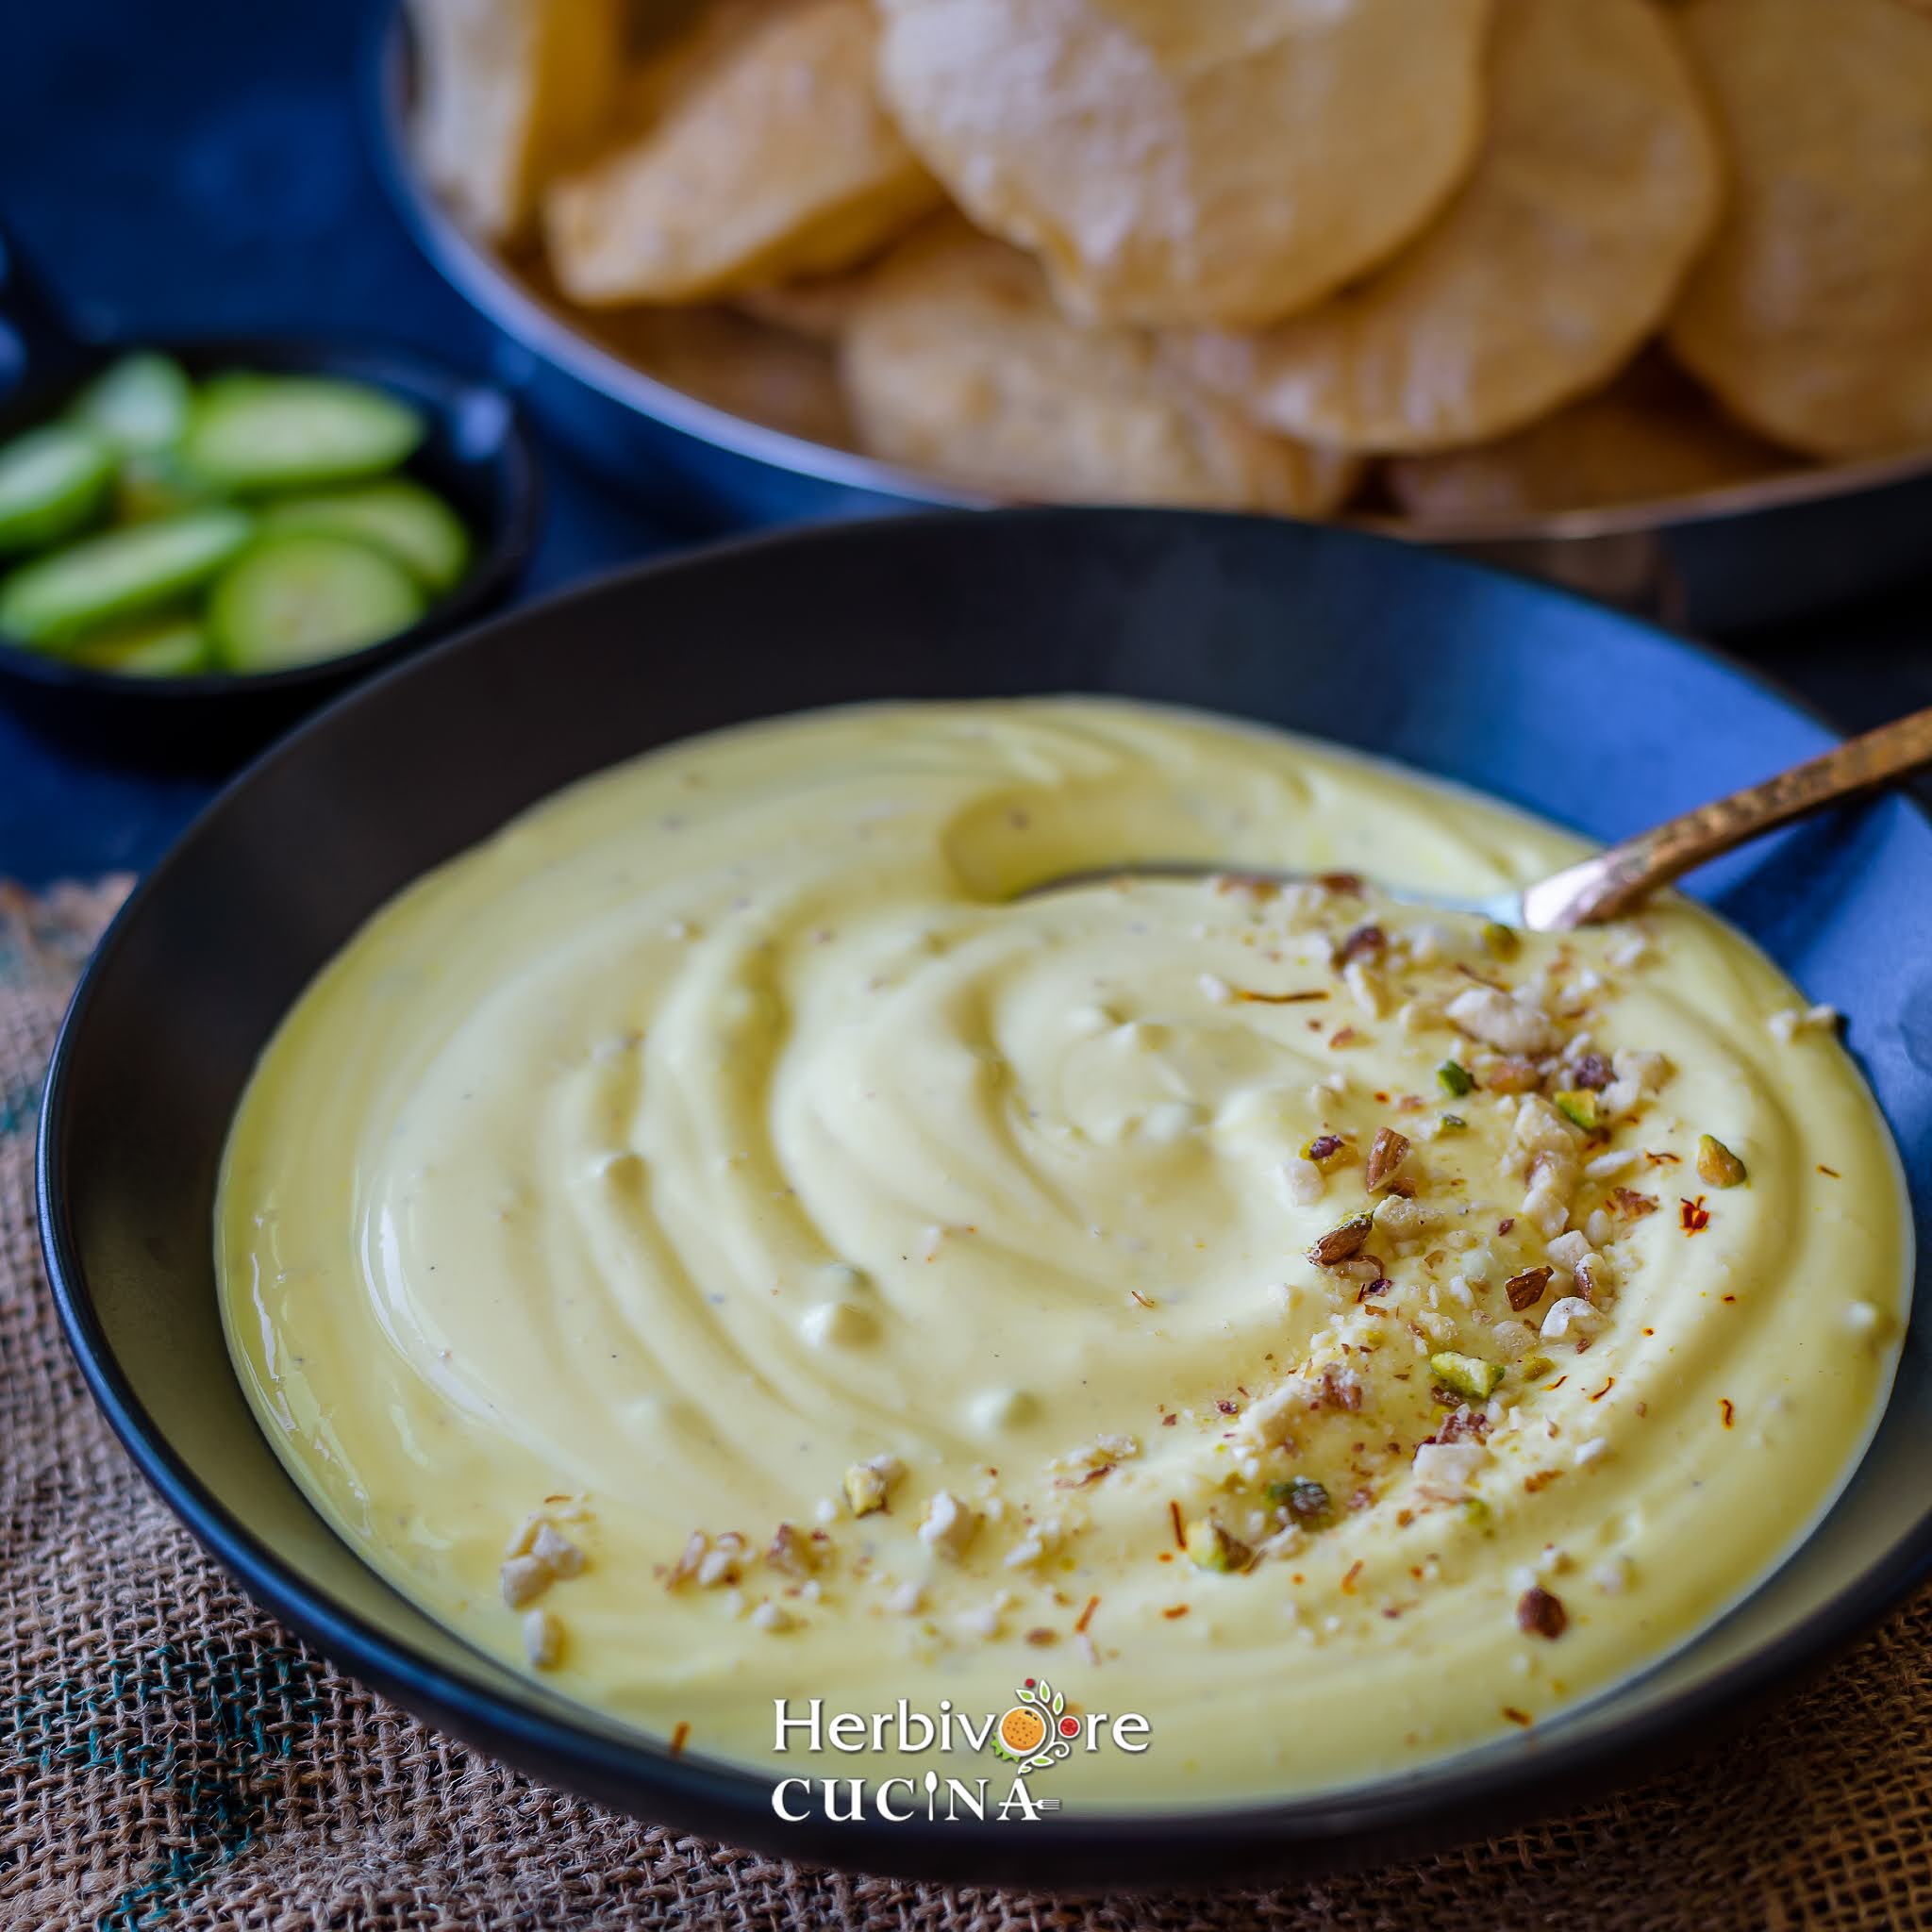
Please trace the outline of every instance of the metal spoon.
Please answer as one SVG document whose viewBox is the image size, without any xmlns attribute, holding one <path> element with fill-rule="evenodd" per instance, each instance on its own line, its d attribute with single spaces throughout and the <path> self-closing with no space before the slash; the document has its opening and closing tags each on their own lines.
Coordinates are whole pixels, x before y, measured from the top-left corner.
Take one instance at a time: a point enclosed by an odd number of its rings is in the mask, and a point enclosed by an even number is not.
<svg viewBox="0 0 1932 1932">
<path fill-rule="evenodd" d="M 1621 917 L 1659 888 L 1749 840 L 1932 762 L 1932 707 L 1840 744 L 1826 754 L 1637 834 L 1541 881 L 1477 900 L 1463 900 L 1384 887 L 1397 900 L 1425 903 L 1532 930 L 1563 930 Z M 1127 877 L 1194 877 L 1230 874 L 1274 883 L 1291 883 L 1308 874 L 1183 859 L 1137 860 L 1060 875 L 1027 888 L 1022 897 Z"/>
</svg>

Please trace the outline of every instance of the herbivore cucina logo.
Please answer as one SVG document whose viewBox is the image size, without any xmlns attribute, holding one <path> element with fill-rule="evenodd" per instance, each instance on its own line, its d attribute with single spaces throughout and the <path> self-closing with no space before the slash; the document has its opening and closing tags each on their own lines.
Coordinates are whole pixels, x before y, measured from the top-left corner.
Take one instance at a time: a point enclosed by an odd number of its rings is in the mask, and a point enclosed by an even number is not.
<svg viewBox="0 0 1932 1932">
<path fill-rule="evenodd" d="M 914 1708 L 902 1697 L 890 1711 L 828 1713 L 816 1697 L 795 1709 L 791 1699 L 775 1698 L 774 1751 L 884 1758 L 941 1753 L 950 1758 L 988 1752 L 1011 1768 L 1003 1774 L 956 1775 L 929 1769 L 919 1774 L 880 1775 L 876 1762 L 862 1774 L 786 1777 L 773 1787 L 773 1810 L 789 1823 L 819 1818 L 837 1823 L 980 1820 L 1030 1822 L 1061 1807 L 1059 1798 L 1035 1795 L 1026 1781 L 1080 1752 L 1119 1751 L 1135 1756 L 1148 1750 L 1151 1726 L 1144 1715 L 1076 1710 L 1046 1679 L 1027 1678 L 1008 1708 L 973 1717 L 942 1698 L 933 1712 Z"/>
</svg>

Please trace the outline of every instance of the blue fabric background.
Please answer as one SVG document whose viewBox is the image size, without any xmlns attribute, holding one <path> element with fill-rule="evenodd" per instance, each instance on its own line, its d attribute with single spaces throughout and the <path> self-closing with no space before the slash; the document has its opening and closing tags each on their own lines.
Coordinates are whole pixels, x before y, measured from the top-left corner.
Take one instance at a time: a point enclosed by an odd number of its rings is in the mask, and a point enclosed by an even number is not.
<svg viewBox="0 0 1932 1932">
<path fill-rule="evenodd" d="M 378 0 L 5 0 L 0 78 L 0 214 L 75 309 L 132 332 L 341 331 L 408 341 L 480 370 L 491 366 L 489 331 L 417 255 L 384 198 L 369 158 L 362 82 Z M 0 709 L 0 875 L 29 880 L 149 863 L 209 789 L 96 767 L 35 738 Z M 1749 643 L 1754 653 L 1850 725 L 1932 701 L 1932 582 L 1922 592 Z M 664 545 L 662 532 L 582 477 L 548 447 L 546 526 L 525 595 Z"/>
</svg>

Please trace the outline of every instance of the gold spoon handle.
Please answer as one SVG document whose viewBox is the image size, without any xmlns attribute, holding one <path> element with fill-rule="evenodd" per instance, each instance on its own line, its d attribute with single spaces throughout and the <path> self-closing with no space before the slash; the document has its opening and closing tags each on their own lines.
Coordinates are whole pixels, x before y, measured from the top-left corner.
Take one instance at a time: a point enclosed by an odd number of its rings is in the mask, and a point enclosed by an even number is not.
<svg viewBox="0 0 1932 1932">
<path fill-rule="evenodd" d="M 1864 791 L 1932 762 L 1932 707 L 1844 742 L 1821 757 L 1664 823 L 1530 887 L 1523 894 L 1523 924 L 1535 930 L 1559 930 L 1622 916 L 1652 891 L 1745 841 L 1835 801 Z"/>
</svg>

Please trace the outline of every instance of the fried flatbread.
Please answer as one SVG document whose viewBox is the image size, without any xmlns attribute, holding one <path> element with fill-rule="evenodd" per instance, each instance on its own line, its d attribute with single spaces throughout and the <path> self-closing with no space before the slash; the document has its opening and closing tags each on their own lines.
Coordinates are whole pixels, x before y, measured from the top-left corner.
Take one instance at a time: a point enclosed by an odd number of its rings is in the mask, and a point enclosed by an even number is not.
<svg viewBox="0 0 1932 1932">
<path fill-rule="evenodd" d="M 468 224 L 491 241 L 516 240 L 529 227 L 542 185 L 553 172 L 580 158 L 612 108 L 623 69 L 624 0 L 408 0 L 417 54 L 416 144 L 424 168 L 436 188 Z"/>
<path fill-rule="evenodd" d="M 1398 507 L 1420 522 L 1543 514 L 1678 498 L 1751 480 L 1801 462 L 1720 416 L 1695 386 L 1657 358 L 1647 357 L 1608 388 L 1500 441 L 1465 450 L 1392 459 L 1384 479 Z"/>
<path fill-rule="evenodd" d="M 1030 498 L 1255 508 L 1315 516 L 1335 509 L 1354 485 L 1357 464 L 1257 429 L 1234 408 L 1199 391 L 1164 363 L 1150 337 L 1123 327 L 1081 328 L 1061 315 L 1035 259 L 946 217 L 908 241 L 868 279 L 842 341 L 841 369 L 861 443 L 887 459 L 947 475 L 989 492 Z"/>
<path fill-rule="evenodd" d="M 881 84 L 902 126 L 961 207 L 984 228 L 1041 255 L 1063 307 L 1083 319 L 1153 325 L 1257 325 L 1311 305 L 1403 245 L 1440 208 L 1469 168 L 1480 138 L 1482 46 L 1492 0 L 882 0 Z"/>
<path fill-rule="evenodd" d="M 1241 401 L 1258 422 L 1309 441 L 1365 451 L 1412 453 L 1467 445 L 1509 433 L 1606 381 L 1660 324 L 1720 214 L 1723 174 L 1713 127 L 1673 25 L 1646 0 L 1500 0 L 1491 47 L 1490 130 L 1473 174 L 1438 223 L 1391 264 L 1316 310 L 1257 334 L 1196 336 L 1180 350 L 1198 377 Z"/>
<path fill-rule="evenodd" d="M 1670 348 L 1742 421 L 1769 436 L 1824 458 L 1854 458 L 1932 444 L 1932 14 L 1891 0 L 1690 0 L 1680 17 L 1728 137 L 1736 182 L 1731 206 L 1711 252 L 1690 279 L 1668 327 Z"/>
<path fill-rule="evenodd" d="M 708 61 L 641 138 L 551 187 L 544 199 L 544 225 L 553 272 L 569 298 L 585 306 L 695 302 L 791 278 L 830 273 L 861 259 L 939 204 L 942 194 L 880 107 L 874 90 L 874 23 L 865 0 L 801 0 L 755 22 L 739 44 Z"/>
</svg>

